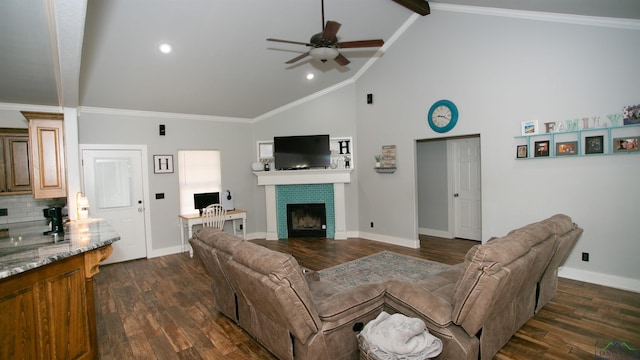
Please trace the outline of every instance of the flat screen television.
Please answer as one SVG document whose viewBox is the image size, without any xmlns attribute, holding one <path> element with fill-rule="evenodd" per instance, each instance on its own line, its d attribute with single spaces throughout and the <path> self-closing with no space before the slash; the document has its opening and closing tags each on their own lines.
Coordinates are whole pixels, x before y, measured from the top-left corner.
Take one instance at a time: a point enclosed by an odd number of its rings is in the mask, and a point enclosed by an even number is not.
<svg viewBox="0 0 640 360">
<path fill-rule="evenodd" d="M 329 135 L 309 135 L 305 136 L 296 136 L 274 137 L 274 146 L 275 170 L 288 170 L 318 168 L 325 168 L 330 166 L 330 154 Z"/>
<path fill-rule="evenodd" d="M 202 215 L 202 209 L 212 204 L 216 204 L 220 203 L 219 192 L 212 192 L 208 193 L 194 193 L 194 208 L 199 210 L 200 215 Z"/>
</svg>

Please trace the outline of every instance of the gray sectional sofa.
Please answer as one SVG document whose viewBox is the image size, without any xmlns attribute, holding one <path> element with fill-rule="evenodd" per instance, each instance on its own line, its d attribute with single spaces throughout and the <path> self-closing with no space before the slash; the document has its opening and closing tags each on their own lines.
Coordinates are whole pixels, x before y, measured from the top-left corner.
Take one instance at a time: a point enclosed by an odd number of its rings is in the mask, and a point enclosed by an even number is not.
<svg viewBox="0 0 640 360">
<path fill-rule="evenodd" d="M 475 246 L 466 254 L 465 261 L 420 282 L 389 281 L 381 284 L 363 285 L 339 292 L 332 284 L 302 270 L 292 256 L 270 250 L 217 230 L 207 228 L 197 231 L 189 241 L 211 277 L 216 308 L 237 323 L 280 359 L 357 359 L 359 355 L 356 335 L 367 322 L 375 318 L 381 311 L 396 312 L 423 319 L 431 333 L 444 341 L 440 359 L 490 359 L 508 342 L 509 338 L 556 294 L 558 268 L 566 259 L 583 230 L 567 216 L 559 214 L 544 220 L 513 230 L 506 235 Z"/>
</svg>

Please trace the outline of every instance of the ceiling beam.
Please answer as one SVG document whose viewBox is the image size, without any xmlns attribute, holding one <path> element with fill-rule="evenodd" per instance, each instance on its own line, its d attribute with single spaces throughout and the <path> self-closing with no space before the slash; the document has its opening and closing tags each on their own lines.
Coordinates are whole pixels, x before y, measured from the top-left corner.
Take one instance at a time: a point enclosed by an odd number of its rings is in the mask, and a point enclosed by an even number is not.
<svg viewBox="0 0 640 360">
<path fill-rule="evenodd" d="M 395 2 L 419 14 L 423 16 L 430 14 L 430 7 L 427 1 L 421 0 L 392 0 Z"/>
</svg>

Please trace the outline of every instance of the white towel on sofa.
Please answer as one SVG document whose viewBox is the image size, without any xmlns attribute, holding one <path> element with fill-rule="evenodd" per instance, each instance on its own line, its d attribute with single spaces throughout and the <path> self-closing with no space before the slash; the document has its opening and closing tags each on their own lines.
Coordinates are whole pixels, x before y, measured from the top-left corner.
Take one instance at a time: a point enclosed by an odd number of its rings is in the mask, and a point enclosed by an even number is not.
<svg viewBox="0 0 640 360">
<path fill-rule="evenodd" d="M 404 359 L 409 360 L 431 358 L 437 356 L 442 350 L 442 341 L 429 333 L 424 323 L 421 319 L 407 317 L 401 314 L 396 314 L 390 315 L 383 311 L 378 317 L 367 324 L 363 329 L 360 335 L 364 338 L 370 349 L 376 356 L 383 360 L 400 359 Z"/>
</svg>

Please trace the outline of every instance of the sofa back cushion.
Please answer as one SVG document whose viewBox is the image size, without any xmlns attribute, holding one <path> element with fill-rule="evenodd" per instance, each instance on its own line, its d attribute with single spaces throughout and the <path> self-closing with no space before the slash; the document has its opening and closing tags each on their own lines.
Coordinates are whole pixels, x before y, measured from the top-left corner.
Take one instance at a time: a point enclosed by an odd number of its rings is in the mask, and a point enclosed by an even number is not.
<svg viewBox="0 0 640 360">
<path fill-rule="evenodd" d="M 233 251 L 237 245 L 244 241 L 243 239 L 226 233 L 220 229 L 209 227 L 205 227 L 198 230 L 193 234 L 193 238 L 199 240 L 214 250 L 213 252 L 215 256 L 215 265 L 218 267 L 219 271 L 233 289 L 235 293 L 237 293 L 235 281 L 230 276 L 227 267 L 227 263 L 232 257 Z"/>
<path fill-rule="evenodd" d="M 238 321 L 237 315 L 235 291 L 220 263 L 216 254 L 216 249 L 202 241 L 193 237 L 189 241 L 193 249 L 196 258 L 200 259 L 206 271 L 210 276 L 212 280 L 211 288 L 213 293 L 214 303 L 217 310 L 235 321 Z"/>
<path fill-rule="evenodd" d="M 290 255 L 277 252 L 249 242 L 242 242 L 235 248 L 232 261 L 227 264 L 237 285 L 250 305 L 257 311 L 279 325 L 288 329 L 290 333 L 303 343 L 313 334 L 317 333 L 321 326 L 320 319 L 312 302 L 309 287 L 296 260 Z"/>
<path fill-rule="evenodd" d="M 452 321 L 463 328 L 470 336 L 474 336 L 482 327 L 485 321 L 492 313 L 499 303 L 507 302 L 520 290 L 527 276 L 527 270 L 533 263 L 535 259 L 535 254 L 529 252 L 529 235 L 523 233 L 516 235 L 508 235 L 504 238 L 497 238 L 483 245 L 477 245 L 468 251 L 465 257 L 466 268 L 456 285 L 456 289 L 453 299 Z"/>
<path fill-rule="evenodd" d="M 574 224 L 573 224 L 570 230 L 563 234 L 557 236 L 558 240 L 558 244 L 557 248 L 545 270 L 543 273 L 538 285 L 539 295 L 538 297 L 535 311 L 537 312 L 553 298 L 557 291 L 557 286 L 558 268 L 565 262 L 583 231 L 583 229 Z"/>
<path fill-rule="evenodd" d="M 509 307 L 510 312 L 503 326 L 517 330 L 525 320 L 532 316 L 535 308 L 535 299 L 536 285 L 548 267 L 558 247 L 558 236 L 572 230 L 573 224 L 569 216 L 558 214 L 549 218 L 511 231 L 506 236 L 490 239 L 485 245 L 475 245 L 465 256 L 466 271 L 458 280 L 453 300 L 452 321 L 465 329 L 469 335 L 473 336 L 483 327 L 484 323 L 494 312 Z"/>
<path fill-rule="evenodd" d="M 206 244 L 215 248 L 218 250 L 231 255 L 234 249 L 243 239 L 233 235 L 227 233 L 219 229 L 210 227 L 205 227 L 198 230 L 193 234 L 193 238 L 199 239 Z"/>
</svg>

